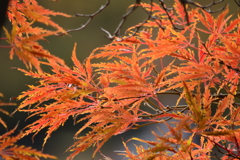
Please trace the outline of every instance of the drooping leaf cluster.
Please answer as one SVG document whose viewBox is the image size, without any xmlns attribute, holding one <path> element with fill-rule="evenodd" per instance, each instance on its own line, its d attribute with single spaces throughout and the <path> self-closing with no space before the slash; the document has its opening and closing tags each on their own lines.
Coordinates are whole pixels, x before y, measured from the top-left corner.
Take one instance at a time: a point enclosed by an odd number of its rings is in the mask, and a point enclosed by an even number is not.
<svg viewBox="0 0 240 160">
<path fill-rule="evenodd" d="M 46 154 L 45 154 L 40 151 L 35 150 L 30 147 L 27 147 L 22 145 L 20 146 L 16 145 L 16 142 L 24 135 L 21 133 L 17 135 L 11 136 L 15 131 L 17 127 L 17 125 L 15 128 L 7 132 L 0 137 L 0 155 L 3 159 L 8 160 L 13 160 L 17 159 L 26 160 L 36 160 L 40 158 L 45 158 L 57 159 L 55 158 L 57 157 Z"/>
<path fill-rule="evenodd" d="M 16 135 L 18 125 L 14 126 L 16 127 L 8 131 L 8 128 L 7 123 L 3 120 L 5 119 L 0 118 L 0 123 L 7 131 L 3 134 L 0 137 L 0 157 L 4 159 L 5 160 L 38 160 L 41 158 L 45 158 L 45 159 L 49 158 L 52 159 L 56 159 L 56 157 L 48 154 L 42 153 L 42 152 L 32 148 L 33 147 L 27 147 L 23 145 L 17 145 L 17 143 L 22 137 L 23 139 L 24 134 L 25 133 L 21 132 Z M 16 106 L 17 104 L 12 102 L 8 102 L 0 101 L 0 106 Z M 0 112 L 4 114 L 9 116 L 9 112 L 1 108 L 0 107 Z M 0 93 L 0 97 L 4 97 L 2 93 Z"/>
<path fill-rule="evenodd" d="M 17 55 L 20 60 L 23 61 L 26 66 L 32 68 L 32 64 L 36 69 L 41 70 L 40 66 L 39 59 L 45 59 L 43 58 L 53 59 L 57 61 L 62 61 L 54 55 L 52 55 L 37 42 L 40 40 L 44 40 L 44 36 L 45 37 L 59 33 L 65 32 L 64 29 L 50 19 L 50 16 L 56 16 L 58 15 L 66 17 L 70 17 L 71 16 L 63 13 L 56 12 L 46 9 L 39 5 L 36 0 L 24 0 L 20 3 L 19 0 L 11 0 L 8 9 L 7 15 L 12 25 L 11 32 L 4 28 L 6 35 L 7 41 L 10 45 L 11 50 L 10 51 L 10 59 L 12 59 L 14 55 Z M 39 27 L 35 23 L 41 23 L 52 27 L 56 30 L 50 30 Z"/>
<path fill-rule="evenodd" d="M 211 159 L 214 155 L 212 151 L 214 147 L 222 152 L 222 159 L 240 159 L 239 134 L 240 116 L 239 102 L 240 94 L 239 89 L 240 33 L 240 16 L 231 20 L 228 7 L 215 18 L 211 14 L 200 8 L 188 8 L 176 0 L 172 11 L 167 12 L 159 3 L 140 3 L 144 8 L 152 12 L 153 16 L 158 17 L 154 20 L 149 20 L 145 23 L 141 24 L 144 28 L 132 36 L 116 37 L 114 41 L 106 46 L 95 49 L 83 63 L 78 60 L 76 54 L 76 43 L 72 53 L 73 68 L 69 67 L 62 61 L 52 57 L 44 56 L 49 62 L 30 61 L 37 69 L 40 63 L 51 67 L 51 73 L 39 70 L 35 72 L 18 69 L 26 75 L 39 79 L 39 85 L 29 85 L 29 89 L 21 94 L 18 98 L 24 100 L 18 108 L 19 111 L 30 113 L 30 117 L 39 115 L 40 119 L 25 127 L 23 134 L 27 135 L 32 133 L 36 134 L 43 129 L 48 128 L 44 141 L 44 145 L 52 133 L 65 123 L 67 119 L 73 118 L 76 123 L 87 121 L 75 134 L 76 142 L 67 149 L 73 153 L 67 159 L 72 159 L 78 154 L 95 145 L 94 157 L 103 145 L 113 136 L 121 134 L 131 129 L 136 129 L 151 124 L 163 124 L 170 130 L 162 135 L 156 132 L 151 133 L 156 137 L 156 141 L 149 141 L 135 137 L 131 139 L 148 144 L 150 148 L 145 148 L 140 145 L 136 146 L 137 155 L 128 149 L 127 143 L 123 142 L 126 149 L 124 155 L 130 159 L 138 160 L 151 159 L 157 160 L 172 159 Z M 175 106 L 169 106 L 162 103 L 160 97 L 165 94 L 179 96 Z M 85 135 L 80 137 L 80 133 L 86 129 L 91 130 Z M 137 25 L 129 28 L 129 33 L 133 32 Z M 96 59 L 100 59 L 105 62 L 95 63 Z M 22 50 L 24 54 L 31 55 L 28 51 Z M 185 101 L 185 105 L 180 105 L 180 100 Z M 200 139 L 199 143 L 194 142 L 196 138 Z M 186 8 L 189 12 L 186 20 Z M 186 132 L 188 137 L 182 138 Z M 181 29 L 175 27 L 181 25 Z M 20 44 L 19 48 L 24 47 Z"/>
<path fill-rule="evenodd" d="M 10 58 L 11 60 L 15 54 L 28 68 L 32 69 L 32 65 L 41 73 L 40 63 L 39 59 L 44 59 L 48 58 L 59 62 L 63 61 L 57 57 L 52 55 L 37 42 L 40 40 L 44 40 L 44 36 L 45 37 L 56 34 L 60 32 L 65 32 L 64 29 L 50 19 L 50 16 L 55 16 L 59 15 L 67 17 L 71 17 L 69 15 L 62 13 L 53 11 L 46 9 L 38 4 L 36 0 L 25 0 L 21 1 L 17 0 L 11 0 L 6 13 L 9 20 L 12 25 L 11 30 L 4 28 L 5 33 L 6 37 L 0 39 L 6 39 L 10 46 L 0 46 L 4 48 L 10 48 Z M 45 154 L 30 147 L 16 145 L 19 140 L 25 135 L 22 131 L 16 135 L 18 124 L 13 130 L 8 130 L 8 127 L 4 119 L 0 118 L 0 123 L 6 128 L 6 132 L 0 136 L 0 157 L 6 160 L 14 160 L 18 159 L 25 160 L 37 160 L 41 158 L 45 158 L 56 159 L 56 157 L 51 155 Z M 11 102 L 5 102 L 0 99 L 0 106 L 15 106 L 18 104 Z M 50 26 L 54 28 L 54 30 L 50 30 L 39 27 L 36 23 L 42 23 L 46 25 Z M 10 116 L 9 112 L 1 108 L 0 112 Z M 4 97 L 2 93 L 0 93 L 0 98 Z M 1 16 L 4 17 L 5 13 Z"/>
</svg>

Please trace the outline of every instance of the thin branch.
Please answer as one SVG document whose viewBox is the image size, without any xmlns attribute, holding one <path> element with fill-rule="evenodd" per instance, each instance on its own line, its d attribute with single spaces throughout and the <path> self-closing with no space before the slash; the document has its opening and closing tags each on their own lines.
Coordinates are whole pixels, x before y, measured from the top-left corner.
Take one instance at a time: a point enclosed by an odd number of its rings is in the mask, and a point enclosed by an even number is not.
<svg viewBox="0 0 240 160">
<path fill-rule="evenodd" d="M 140 29 L 147 21 L 152 20 L 163 30 L 166 29 L 158 22 L 160 21 L 161 23 L 161 19 L 158 18 L 153 16 L 153 0 L 150 0 L 150 4 L 151 6 L 150 11 L 147 11 L 141 4 L 141 0 L 135 0 L 135 2 L 132 8 L 127 11 L 122 17 L 118 25 L 115 30 L 112 34 L 104 28 L 100 28 L 103 32 L 107 34 L 105 37 L 111 40 L 114 40 L 117 36 L 119 39 L 119 41 L 123 40 L 135 35 Z M 123 26 L 127 19 L 138 7 L 141 7 L 148 15 L 147 19 L 146 19 L 139 24 L 135 26 L 135 30 L 130 35 L 123 38 L 121 36 L 120 32 Z M 210 13 L 213 13 L 221 11 L 225 9 L 226 5 L 218 10 L 214 11 L 211 11 L 211 7 L 224 1 L 225 0 L 221 0 L 217 2 L 213 0 L 211 4 L 203 6 L 200 5 L 194 2 L 187 0 L 180 0 L 180 1 L 184 8 L 184 12 L 186 13 L 186 20 L 188 25 L 190 24 L 189 19 L 188 13 L 186 7 L 187 4 L 193 5 L 193 6 L 201 8 L 206 11 Z M 66 31 L 67 33 L 84 29 L 93 19 L 93 18 L 105 9 L 110 4 L 110 0 L 106 0 L 108 1 L 103 5 L 95 12 L 92 14 L 79 14 L 75 13 L 76 17 L 87 17 L 89 18 L 85 24 L 81 25 L 81 27 L 75 29 L 71 29 Z M 174 25 L 172 17 L 169 12 L 169 11 L 174 9 L 172 8 L 167 8 L 163 0 L 159 0 L 159 2 L 163 9 L 166 13 L 168 18 L 174 29 L 182 30 L 184 28 L 180 28 Z M 57 35 L 58 36 L 64 35 L 66 33 L 62 33 Z M 238 5 L 239 3 L 235 0 Z"/>
<path fill-rule="evenodd" d="M 235 0 L 236 4 L 240 7 L 240 1 L 238 0 L 239 1 Z"/>
<path fill-rule="evenodd" d="M 142 115 L 138 117 L 147 118 L 151 118 L 156 117 L 160 115 L 162 115 L 166 113 L 168 113 L 172 111 L 180 110 L 180 113 L 182 113 L 188 109 L 189 109 L 188 105 L 181 105 L 177 106 L 173 106 L 167 107 L 169 108 L 164 111 L 165 112 L 160 112 L 155 114 L 147 115 Z M 169 120 L 173 118 L 170 117 L 171 118 L 166 120 Z"/>
<path fill-rule="evenodd" d="M 229 69 L 234 70 L 236 72 L 240 73 L 240 69 L 236 68 L 234 68 L 231 66 L 227 64 L 221 60 L 219 58 L 219 64 L 221 64 L 225 66 Z M 206 43 L 202 43 L 203 46 L 206 50 L 208 55 L 209 54 L 211 56 L 213 56 L 208 49 L 205 44 Z M 213 57 L 212 60 L 215 60 Z"/>
<path fill-rule="evenodd" d="M 211 1 L 213 2 L 208 5 L 202 6 L 194 2 L 187 0 L 181 0 L 179 1 L 183 4 L 181 5 L 187 6 L 185 5 L 190 4 L 196 7 L 202 8 L 204 10 L 210 13 L 213 13 L 221 11 L 225 9 L 226 5 L 225 5 L 221 8 L 217 10 L 213 11 L 211 10 L 211 6 L 212 7 L 218 4 L 223 2 L 225 0 L 221 0 L 217 2 L 214 1 L 216 0 Z"/>
<path fill-rule="evenodd" d="M 217 95 L 212 95 L 213 98 L 218 98 L 218 100 L 220 100 L 228 96 L 228 94 L 221 94 L 221 93 Z M 239 97 L 240 96 L 240 92 L 239 92 L 234 95 L 237 97 Z"/>
<path fill-rule="evenodd" d="M 220 144 L 212 140 L 208 137 L 203 135 L 200 135 L 203 137 L 207 139 L 217 146 L 226 151 L 227 151 L 229 155 L 233 155 L 230 157 L 236 157 L 234 158 L 239 157 L 237 155 L 230 150 L 225 147 L 224 147 Z"/>
<path fill-rule="evenodd" d="M 141 4 L 141 0 L 136 0 L 136 1 L 133 7 L 122 16 L 122 19 L 115 30 L 112 36 L 107 30 L 106 30 L 102 28 L 100 29 L 105 32 L 108 36 L 104 36 L 107 38 L 111 40 L 116 39 L 114 38 L 118 37 L 118 41 L 121 41 L 130 37 L 134 36 L 139 30 L 147 21 L 151 19 L 152 15 L 152 6 L 153 0 L 151 0 L 151 6 L 150 13 L 145 10 L 142 6 Z M 148 18 L 146 19 L 138 25 L 135 27 L 135 31 L 130 35 L 123 38 L 121 38 L 120 32 L 123 25 L 126 21 L 127 19 L 140 5 L 141 7 L 144 11 L 148 13 Z"/>
<path fill-rule="evenodd" d="M 12 48 L 12 46 L 8 46 L 0 45 L 0 48 Z"/>
<path fill-rule="evenodd" d="M 172 18 L 168 11 L 171 10 L 173 10 L 173 8 L 169 8 L 165 7 L 165 4 L 163 0 L 159 0 L 160 4 L 167 15 L 169 20 L 172 25 L 174 29 L 182 30 L 182 28 L 179 28 L 174 25 Z"/>
<path fill-rule="evenodd" d="M 126 13 L 122 16 L 122 19 L 114 32 L 114 35 L 118 37 L 120 36 L 120 31 L 128 16 L 134 12 L 139 6 L 139 5 L 141 2 L 141 0 L 136 0 L 136 1 L 133 7 Z"/>
<path fill-rule="evenodd" d="M 172 117 L 170 117 L 166 119 L 163 119 L 157 122 L 153 122 L 147 123 L 141 125 L 139 124 L 135 124 L 135 127 L 131 128 L 134 129 L 138 129 L 142 127 L 147 126 L 152 124 L 156 124 L 165 122 L 170 120 L 174 118 Z M 150 115 L 144 115 L 138 117 L 145 118 L 151 118 L 164 114 L 162 113 L 158 113 L 160 114 Z M 188 106 L 184 108 L 179 112 L 182 113 L 189 108 Z"/>
<path fill-rule="evenodd" d="M 206 11 L 210 13 L 213 13 L 221 11 L 225 9 L 226 7 L 226 5 L 219 9 L 214 11 L 211 10 L 211 7 L 224 1 L 225 0 L 221 0 L 217 2 L 214 1 L 216 0 L 213 0 L 211 4 L 203 6 L 197 4 L 197 3 L 187 0 L 180 0 L 180 3 L 183 5 L 185 14 L 186 15 L 185 17 L 188 25 L 190 25 L 190 23 L 187 9 L 186 8 L 188 7 L 185 7 L 189 4 L 193 5 L 193 6 L 201 8 Z M 163 0 L 159 0 L 160 4 L 161 5 L 163 9 L 166 13 L 170 22 L 172 25 L 174 29 L 183 30 L 183 28 L 180 28 L 176 26 L 175 25 L 173 22 L 172 17 L 169 13 L 169 10 L 173 10 L 174 9 L 165 7 L 165 4 Z"/>
<path fill-rule="evenodd" d="M 162 112 L 167 113 L 162 109 L 160 108 L 162 107 L 159 107 L 155 104 L 147 99 L 146 99 L 144 103 L 145 106 L 147 106 L 153 110 L 157 113 Z M 159 108 L 163 111 L 161 111 L 158 109 L 155 108 Z M 153 108 L 153 106 L 154 106 L 154 107 Z"/>
<path fill-rule="evenodd" d="M 103 5 L 95 12 L 92 14 L 80 14 L 76 13 L 75 16 L 78 17 L 89 17 L 88 21 L 80 27 L 75 29 L 71 29 L 66 31 L 67 33 L 75 31 L 78 31 L 84 29 L 93 19 L 93 18 L 105 9 L 106 9 L 109 4 L 110 4 L 110 0 L 106 0 L 108 1 Z M 58 36 L 64 35 L 66 33 L 60 33 L 62 34 L 58 34 Z"/>
</svg>

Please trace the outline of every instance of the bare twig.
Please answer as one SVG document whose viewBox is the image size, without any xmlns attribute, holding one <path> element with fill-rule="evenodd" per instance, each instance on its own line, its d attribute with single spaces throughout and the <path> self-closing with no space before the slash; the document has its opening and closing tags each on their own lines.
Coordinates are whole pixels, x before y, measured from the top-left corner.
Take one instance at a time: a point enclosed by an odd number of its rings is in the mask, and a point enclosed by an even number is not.
<svg viewBox="0 0 240 160">
<path fill-rule="evenodd" d="M 102 31 L 106 33 L 105 37 L 111 40 L 116 39 L 114 38 L 118 37 L 120 41 L 135 35 L 140 29 L 147 21 L 152 20 L 163 30 L 166 28 L 160 24 L 161 20 L 162 19 L 156 18 L 158 17 L 153 16 L 153 0 L 150 0 L 150 4 L 151 6 L 150 11 L 147 11 L 141 4 L 141 0 L 135 0 L 135 2 L 131 8 L 123 15 L 118 25 L 115 30 L 112 34 L 104 28 L 100 28 Z M 139 24 L 135 26 L 135 30 L 131 32 L 131 34 L 123 38 L 120 33 L 121 30 L 128 17 L 139 7 L 140 7 L 147 13 L 148 17 Z M 226 5 L 221 8 L 218 10 L 213 11 L 212 12 L 211 7 L 224 1 L 225 0 L 221 0 L 217 2 L 214 0 L 208 5 L 202 6 L 196 3 L 189 0 L 180 0 L 180 1 L 184 8 L 184 10 L 186 14 L 186 19 L 188 26 L 190 23 L 188 13 L 186 7 L 188 4 L 201 8 L 206 11 L 210 13 L 221 11 L 225 9 Z M 84 29 L 91 22 L 93 18 L 105 9 L 110 4 L 110 0 L 106 0 L 108 1 L 103 5 L 95 12 L 92 14 L 79 14 L 75 13 L 76 17 L 87 17 L 89 18 L 86 23 L 75 29 L 71 29 L 66 31 L 67 33 Z M 163 9 L 166 13 L 168 18 L 174 29 L 182 30 L 183 28 L 176 27 L 173 21 L 172 16 L 169 11 L 173 10 L 173 8 L 167 8 L 163 0 L 158 0 Z M 58 36 L 64 35 L 66 33 L 60 33 L 62 34 L 58 34 Z M 239 5 L 240 3 L 235 0 L 235 2 Z"/>
<path fill-rule="evenodd" d="M 118 25 L 115 31 L 114 30 L 114 35 L 118 37 L 120 36 L 120 31 L 128 16 L 134 12 L 139 6 L 139 5 L 141 2 L 141 0 L 136 0 L 134 6 L 126 13 L 122 16 L 122 19 Z"/>
<path fill-rule="evenodd" d="M 105 32 L 108 36 L 104 36 L 107 38 L 111 40 L 115 39 L 117 36 L 119 41 L 126 39 L 135 35 L 139 30 L 148 20 L 153 19 L 152 12 L 152 6 L 153 0 L 151 0 L 150 4 L 151 4 L 150 12 L 146 11 L 142 6 L 141 4 L 141 0 L 136 0 L 136 1 L 133 7 L 122 16 L 122 19 L 115 30 L 112 36 L 107 30 L 106 30 L 102 28 L 100 29 Z M 120 32 L 123 25 L 126 22 L 127 18 L 139 7 L 141 7 L 148 15 L 147 19 L 146 19 L 135 27 L 135 31 L 132 32 L 131 35 L 125 36 L 127 37 L 122 38 Z"/>
<path fill-rule="evenodd" d="M 240 0 L 236 1 L 238 0 L 235 0 L 236 3 L 239 7 L 240 5 Z"/>
<path fill-rule="evenodd" d="M 215 5 L 223 2 L 225 0 L 221 0 L 217 2 L 214 1 L 216 0 L 211 1 L 213 2 L 208 5 L 202 6 L 194 2 L 187 0 L 181 0 L 179 1 L 183 4 L 181 5 L 187 6 L 185 5 L 190 4 L 196 7 L 202 8 L 204 10 L 210 13 L 213 13 L 221 11 L 225 9 L 226 5 L 225 5 L 221 8 L 217 10 L 213 11 L 212 12 L 211 7 L 215 6 Z M 187 12 L 186 13 L 187 15 Z"/>
<path fill-rule="evenodd" d="M 217 2 L 214 1 L 216 0 L 213 0 L 211 4 L 203 6 L 200 5 L 194 2 L 187 0 L 180 0 L 180 3 L 183 5 L 185 14 L 186 15 L 185 17 L 188 25 L 190 25 L 190 23 L 188 13 L 186 7 L 189 4 L 193 5 L 193 6 L 201 8 L 206 11 L 210 13 L 213 13 L 221 11 L 225 9 L 226 5 L 219 9 L 214 11 L 211 10 L 211 7 L 224 1 L 225 0 L 221 0 Z M 168 17 L 168 18 L 174 29 L 182 30 L 184 28 L 180 28 L 175 25 L 174 24 L 172 18 L 172 17 L 169 13 L 170 10 L 174 10 L 172 8 L 168 8 L 166 7 L 164 2 L 163 0 L 159 0 L 160 4 L 165 11 Z"/>
<path fill-rule="evenodd" d="M 164 1 L 163 0 L 159 0 L 160 4 L 167 15 L 169 20 L 172 25 L 174 29 L 178 29 L 181 30 L 181 28 L 176 27 L 173 22 L 171 15 L 169 13 L 170 10 L 173 10 L 173 8 L 167 8 L 165 5 Z"/>
<path fill-rule="evenodd" d="M 106 0 L 108 1 L 103 5 L 95 12 L 92 14 L 80 14 L 76 13 L 75 16 L 78 17 L 89 17 L 88 21 L 80 27 L 75 29 L 71 29 L 66 31 L 67 33 L 75 31 L 78 31 L 83 29 L 92 21 L 94 17 L 104 10 L 110 3 L 110 0 Z M 58 34 L 58 36 L 64 35 L 64 33 L 60 33 L 62 34 Z"/>
</svg>

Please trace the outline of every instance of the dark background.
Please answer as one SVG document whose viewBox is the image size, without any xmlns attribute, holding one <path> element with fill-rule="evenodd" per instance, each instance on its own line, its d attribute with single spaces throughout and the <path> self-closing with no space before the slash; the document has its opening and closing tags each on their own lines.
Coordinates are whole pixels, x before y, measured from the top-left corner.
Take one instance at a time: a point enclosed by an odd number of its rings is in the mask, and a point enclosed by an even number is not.
<svg viewBox="0 0 240 160">
<path fill-rule="evenodd" d="M 59 36 L 61 37 L 52 36 L 47 38 L 48 42 L 42 41 L 41 44 L 53 54 L 65 60 L 68 65 L 72 67 L 71 54 L 74 43 L 77 42 L 77 57 L 82 61 L 90 54 L 93 49 L 102 46 L 111 42 L 110 40 L 104 37 L 105 33 L 100 30 L 101 27 L 113 33 L 121 19 L 121 17 L 126 11 L 129 5 L 135 2 L 135 0 L 113 0 L 105 10 L 95 17 L 91 23 L 84 29 L 79 31 L 69 33 L 69 36 Z M 35 84 L 36 80 L 25 76 L 21 72 L 11 68 L 14 67 L 25 68 L 24 64 L 15 56 L 13 60 L 9 60 L 9 49 L 0 48 L 0 92 L 5 95 L 4 101 L 8 102 L 10 98 L 19 96 L 18 95 L 23 91 L 28 89 L 27 84 Z M 73 126 L 73 121 L 69 120 L 65 125 L 55 132 L 51 136 L 44 148 L 44 152 L 58 156 L 59 160 L 64 160 L 70 154 L 63 152 L 74 142 L 72 138 L 74 134 L 83 124 L 80 124 Z M 75 12 L 85 14 L 90 14 L 96 11 L 100 6 L 106 2 L 105 0 L 60 0 L 60 2 L 53 2 L 49 0 L 39 0 L 38 2 L 45 7 L 52 10 L 66 13 L 71 15 Z M 150 140 L 155 140 L 151 133 L 151 130 L 156 130 L 156 126 L 149 126 L 138 130 L 133 130 L 114 137 L 101 149 L 102 153 L 114 159 L 123 159 L 123 157 L 116 156 L 115 150 L 119 151 L 124 150 L 121 142 L 123 137 L 125 141 L 134 136 Z M 86 22 L 87 18 L 76 17 L 68 18 L 57 16 L 59 17 L 52 17 L 52 19 L 65 29 L 77 28 Z M 27 114 L 21 113 L 17 113 L 12 117 L 10 118 L 4 115 L 0 114 L 3 119 L 8 123 L 9 129 L 13 128 L 19 120 L 19 129 L 31 122 L 34 121 L 34 117 L 26 121 Z M 130 16 L 123 27 L 122 34 L 125 29 L 144 20 L 148 16 L 140 9 L 139 9 Z M 45 134 L 43 129 L 34 139 L 34 143 L 32 143 L 31 137 L 26 137 L 18 143 L 36 148 L 40 150 Z M 235 4 L 234 0 L 224 0 L 227 1 L 217 5 L 216 8 L 220 8 L 227 3 L 229 4 L 231 13 L 235 13 L 239 12 L 239 7 Z M 76 159 L 90 160 L 94 149 L 88 149 L 88 150 L 76 157 Z M 176 97 L 162 96 L 161 100 L 163 104 L 174 105 Z M 212 0 L 199 0 L 196 1 L 203 5 L 209 4 Z M 3 108 L 13 112 L 16 106 L 3 107 Z M 166 0 L 166 2 L 170 7 L 173 0 Z M 1 127 L 1 134 L 6 130 Z M 4 25 L 9 28 L 11 26 L 7 23 Z M 0 45 L 6 45 L 2 40 Z M 100 159 L 100 154 L 94 159 Z"/>
</svg>

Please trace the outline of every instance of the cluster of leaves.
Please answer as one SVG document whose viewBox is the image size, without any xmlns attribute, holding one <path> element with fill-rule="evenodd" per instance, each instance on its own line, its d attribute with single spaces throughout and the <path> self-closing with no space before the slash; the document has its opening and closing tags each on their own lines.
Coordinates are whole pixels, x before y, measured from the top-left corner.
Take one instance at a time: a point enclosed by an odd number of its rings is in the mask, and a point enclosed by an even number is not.
<svg viewBox="0 0 240 160">
<path fill-rule="evenodd" d="M 7 132 L 0 137 L 0 155 L 3 159 L 8 160 L 36 160 L 40 158 L 47 158 L 56 159 L 56 157 L 51 155 L 45 154 L 30 147 L 16 145 L 17 141 L 22 138 L 23 134 L 21 133 L 17 135 L 13 135 L 16 130 L 17 126 L 15 128 Z"/>
<path fill-rule="evenodd" d="M 52 22 L 47 23 L 59 29 L 55 32 L 42 30 L 28 26 L 34 21 L 43 22 L 40 15 L 24 19 L 16 24 L 15 18 L 11 18 L 11 14 L 20 15 L 15 12 L 27 14 L 22 3 L 23 10 L 11 10 L 9 16 L 13 23 L 13 29 L 11 33 L 5 31 L 12 48 L 10 54 L 17 54 L 24 62 L 28 62 L 37 68 L 37 72 L 18 69 L 28 76 L 39 79 L 39 85 L 29 85 L 29 89 L 17 98 L 24 99 L 17 111 L 28 112 L 31 116 L 39 116 L 39 119 L 24 128 L 23 135 L 36 134 L 44 128 L 48 128 L 44 144 L 54 131 L 64 124 L 68 118 L 72 117 L 76 123 L 88 120 L 75 134 L 76 142 L 67 149 L 73 153 L 68 158 L 69 160 L 92 146 L 96 146 L 93 158 L 100 149 L 112 136 L 121 134 L 131 129 L 137 129 L 147 125 L 164 123 L 170 130 L 162 135 L 155 132 L 151 132 L 156 138 L 156 142 L 137 138 L 130 139 L 145 143 L 149 145 L 147 149 L 140 145 L 136 146 L 137 154 L 133 154 L 128 148 L 127 143 L 123 143 L 126 149 L 126 153 L 119 153 L 135 160 L 150 159 L 159 160 L 175 158 L 180 159 L 211 159 L 213 155 L 212 151 L 214 147 L 222 154 L 221 159 L 240 159 L 240 132 L 239 127 L 240 123 L 239 92 L 240 30 L 239 26 L 240 20 L 239 16 L 230 22 L 231 16 L 227 16 L 228 7 L 216 18 L 201 8 L 185 8 L 182 3 L 176 0 L 172 10 L 168 12 L 160 5 L 156 3 L 140 3 L 146 10 L 151 12 L 155 19 L 146 21 L 146 23 L 140 25 L 145 28 L 129 37 L 117 38 L 108 45 L 95 49 L 82 64 L 76 57 L 76 43 L 72 53 L 72 60 L 75 67 L 68 67 L 63 61 L 40 48 L 36 41 L 44 37 L 64 31 Z M 160 98 L 163 94 L 179 96 L 175 106 L 168 106 L 161 103 Z M 39 64 L 50 66 L 52 69 L 52 73 L 42 71 Z M 81 132 L 86 129 L 90 130 L 85 136 L 79 136 Z M 61 14 L 43 10 L 42 14 Z M 38 61 L 39 57 L 46 58 L 48 62 Z M 104 59 L 105 62 L 93 63 L 97 59 Z M 35 5 L 35 1 L 27 1 L 29 5 Z M 130 34 L 139 24 L 129 29 Z M 180 100 L 184 100 L 187 104 L 179 105 Z M 194 138 L 199 138 L 201 142 L 195 143 Z M 183 138 L 183 133 L 187 133 L 188 137 Z M 13 1 L 12 6 L 20 4 Z M 188 9 L 188 14 L 186 20 L 186 9 Z M 42 15 L 45 23 L 46 17 Z M 180 30 L 177 26 L 182 26 Z"/>
<path fill-rule="evenodd" d="M 53 59 L 56 61 L 62 61 L 57 57 L 52 55 L 37 42 L 40 40 L 44 40 L 44 36 L 45 37 L 59 33 L 65 32 L 63 28 L 62 28 L 57 24 L 51 20 L 49 16 L 55 16 L 59 15 L 61 16 L 70 17 L 69 15 L 62 13 L 58 12 L 54 12 L 44 8 L 38 4 L 36 0 L 25 0 L 21 3 L 17 0 L 11 0 L 9 5 L 7 14 L 10 21 L 12 25 L 12 30 L 10 31 L 4 28 L 6 35 L 7 41 L 10 45 L 11 50 L 10 51 L 10 59 L 12 59 L 14 55 L 17 55 L 19 59 L 23 61 L 25 65 L 31 69 L 33 64 L 36 69 L 41 70 L 40 65 L 39 58 L 44 58 Z M 55 28 L 57 30 L 51 31 L 53 30 L 44 29 L 35 23 L 41 23 Z"/>
<path fill-rule="evenodd" d="M 41 158 L 39 157 L 46 158 L 56 159 L 56 157 L 51 155 L 45 154 L 40 151 L 35 150 L 30 147 L 16 145 L 17 141 L 23 137 L 23 133 L 22 132 L 16 135 L 15 133 L 18 126 L 17 124 L 15 127 L 15 128 L 9 131 L 8 131 L 0 136 L 0 155 L 3 159 L 8 160 L 16 160 L 20 159 L 25 160 L 35 160 Z M 16 103 L 0 101 L 0 106 L 16 106 Z M 7 124 L 5 122 L 1 117 L 0 120 L 0 124 L 2 125 L 8 130 Z M 6 114 L 4 115 L 9 115 L 9 112 L 1 108 L 0 107 L 0 112 Z M 0 93 L 0 97 L 4 97 L 2 93 Z"/>
<path fill-rule="evenodd" d="M 0 39 L 5 39 L 11 45 L 7 46 L 0 46 L 6 48 L 10 48 L 10 58 L 11 60 L 15 54 L 18 58 L 23 61 L 26 66 L 31 69 L 33 65 L 39 72 L 41 72 L 40 63 L 39 59 L 46 59 L 46 58 L 61 62 L 62 60 L 57 57 L 52 55 L 37 42 L 40 40 L 44 40 L 44 37 L 52 35 L 59 33 L 66 32 L 62 28 L 51 20 L 49 16 L 55 16 L 59 15 L 61 16 L 70 17 L 69 15 L 62 13 L 58 12 L 54 12 L 44 8 L 38 4 L 36 0 L 24 0 L 20 2 L 19 0 L 10 0 L 8 8 L 7 15 L 12 25 L 11 31 L 8 31 L 5 27 L 4 29 L 6 37 Z M 56 159 L 56 157 L 51 155 L 45 154 L 30 147 L 16 145 L 17 141 L 21 139 L 24 135 L 23 131 L 16 135 L 16 129 L 18 125 L 13 129 L 9 131 L 6 124 L 4 120 L 0 118 L 0 122 L 8 131 L 0 136 L 0 155 L 3 159 L 10 160 L 16 159 L 27 160 L 34 160 L 42 158 L 47 158 Z M 0 100 L 0 106 L 16 106 L 16 103 L 9 102 L 5 102 Z M 40 23 L 51 26 L 55 30 L 50 30 L 38 27 Z M 0 112 L 9 115 L 8 111 L 1 109 L 0 108 Z M 0 93 L 0 97 L 4 97 L 2 93 Z"/>
</svg>

